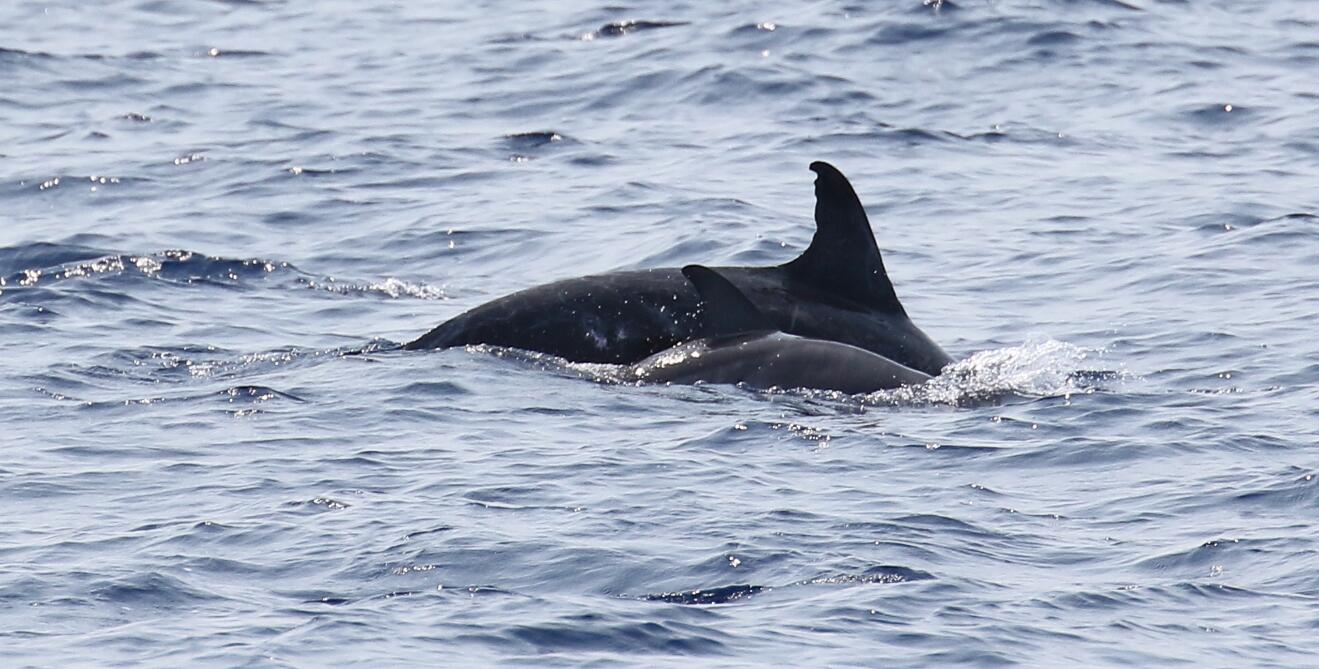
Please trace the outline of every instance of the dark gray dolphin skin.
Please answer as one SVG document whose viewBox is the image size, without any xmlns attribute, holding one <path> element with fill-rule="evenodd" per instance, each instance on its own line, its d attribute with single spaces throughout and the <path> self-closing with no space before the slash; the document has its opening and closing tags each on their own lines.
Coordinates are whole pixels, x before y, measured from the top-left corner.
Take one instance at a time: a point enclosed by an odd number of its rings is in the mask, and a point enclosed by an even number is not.
<svg viewBox="0 0 1319 669">
<path fill-rule="evenodd" d="M 651 356 L 631 368 L 628 378 L 644 382 L 740 384 L 755 388 L 806 388 L 841 391 L 852 395 L 922 383 L 932 377 L 872 352 L 844 343 L 796 336 L 776 331 L 770 321 L 731 283 L 714 270 L 697 265 L 682 268 L 682 274 L 692 283 L 699 294 L 708 327 L 717 334 L 711 337 L 688 342 Z"/>
<path fill-rule="evenodd" d="M 809 247 L 796 259 L 779 266 L 715 268 L 757 307 L 778 331 L 799 336 L 851 344 L 934 376 L 952 359 L 908 318 L 886 273 L 868 218 L 849 181 L 832 165 L 816 161 L 809 166 L 817 175 L 815 183 L 817 229 Z M 677 267 L 619 272 L 568 279 L 531 288 L 491 301 L 450 319 L 403 347 L 410 350 L 484 344 L 539 351 L 577 362 L 631 364 L 683 342 L 712 336 L 700 308 L 698 293 Z"/>
</svg>

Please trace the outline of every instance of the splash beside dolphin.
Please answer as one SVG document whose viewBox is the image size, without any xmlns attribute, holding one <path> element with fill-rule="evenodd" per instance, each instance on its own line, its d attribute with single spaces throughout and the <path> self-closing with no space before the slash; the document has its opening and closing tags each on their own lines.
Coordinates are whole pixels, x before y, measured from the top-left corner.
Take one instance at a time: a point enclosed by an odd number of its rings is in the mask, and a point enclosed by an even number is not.
<svg viewBox="0 0 1319 669">
<path fill-rule="evenodd" d="M 631 368 L 625 378 L 645 382 L 741 384 L 754 388 L 803 388 L 841 391 L 850 394 L 866 393 L 921 383 L 932 377 L 874 353 L 848 344 L 796 336 L 776 331 L 770 322 L 736 287 L 715 271 L 698 265 L 684 267 L 682 272 L 700 294 L 706 321 L 715 335 L 682 344 L 649 357 Z"/>
<path fill-rule="evenodd" d="M 815 183 L 817 229 L 809 247 L 798 258 L 778 266 L 713 268 L 744 294 L 778 331 L 807 338 L 839 342 L 858 347 L 933 376 L 953 359 L 909 320 L 888 277 L 866 213 L 848 180 L 832 165 L 816 161 L 809 166 L 817 175 Z M 568 279 L 530 288 L 483 304 L 453 318 L 404 346 L 408 349 L 442 348 L 472 344 L 487 344 L 544 352 L 576 362 L 631 364 L 681 343 L 714 335 L 699 306 L 700 296 L 677 267 L 619 272 Z"/>
</svg>

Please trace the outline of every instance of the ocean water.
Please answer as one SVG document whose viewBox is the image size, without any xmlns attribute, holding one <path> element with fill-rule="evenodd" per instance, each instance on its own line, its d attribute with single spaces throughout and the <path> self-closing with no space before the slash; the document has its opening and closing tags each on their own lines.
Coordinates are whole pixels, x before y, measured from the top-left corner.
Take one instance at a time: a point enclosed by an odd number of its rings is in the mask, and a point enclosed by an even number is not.
<svg viewBox="0 0 1319 669">
<path fill-rule="evenodd" d="M 0 665 L 7 667 L 693 667 L 1311 667 L 1319 665 L 1319 150 L 1319 4 L 1302 1 L 1051 0 L 626 4 L 56 0 L 0 4 Z M 786 262 L 812 235 L 812 159 L 838 164 L 865 201 L 897 291 L 914 321 L 959 360 L 928 388 L 866 395 L 600 383 L 601 370 L 504 349 L 399 352 L 394 346 L 483 301 L 550 280 L 624 268 Z"/>
</svg>

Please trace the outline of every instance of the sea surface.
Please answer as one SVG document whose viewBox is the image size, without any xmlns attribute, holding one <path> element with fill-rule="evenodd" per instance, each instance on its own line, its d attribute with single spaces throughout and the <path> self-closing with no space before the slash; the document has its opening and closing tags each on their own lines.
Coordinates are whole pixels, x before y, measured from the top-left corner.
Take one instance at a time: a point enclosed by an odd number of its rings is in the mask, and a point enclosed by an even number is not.
<svg viewBox="0 0 1319 669">
<path fill-rule="evenodd" d="M 19 667 L 1317 667 L 1319 655 L 1319 3 L 1308 0 L 1022 0 L 580 3 L 197 0 L 0 3 L 0 666 Z M 928 387 L 867 395 L 609 383 L 601 369 L 485 347 L 407 353 L 396 348 L 447 318 L 511 291 L 580 274 L 691 263 L 765 265 L 795 258 L 814 233 L 811 160 L 829 160 L 849 175 L 868 210 L 896 290 L 915 322 L 959 360 Z"/>
</svg>

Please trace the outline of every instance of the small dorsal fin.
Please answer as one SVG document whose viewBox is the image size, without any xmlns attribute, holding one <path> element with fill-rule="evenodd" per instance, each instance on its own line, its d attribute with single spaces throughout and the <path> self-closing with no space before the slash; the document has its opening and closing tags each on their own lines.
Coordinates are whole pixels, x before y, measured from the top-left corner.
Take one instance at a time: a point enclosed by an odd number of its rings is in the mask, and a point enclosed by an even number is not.
<svg viewBox="0 0 1319 669">
<path fill-rule="evenodd" d="M 905 314 L 886 272 L 874 235 L 862 204 L 845 176 L 829 163 L 817 161 L 810 164 L 810 169 L 818 174 L 815 183 L 816 208 L 815 213 L 817 229 L 810 245 L 803 254 L 784 266 L 793 278 L 870 307 Z"/>
<path fill-rule="evenodd" d="M 702 265 L 688 265 L 682 268 L 683 275 L 694 285 L 701 299 L 709 336 L 723 336 L 751 332 L 776 330 L 765 315 L 731 282 L 716 271 Z"/>
</svg>

